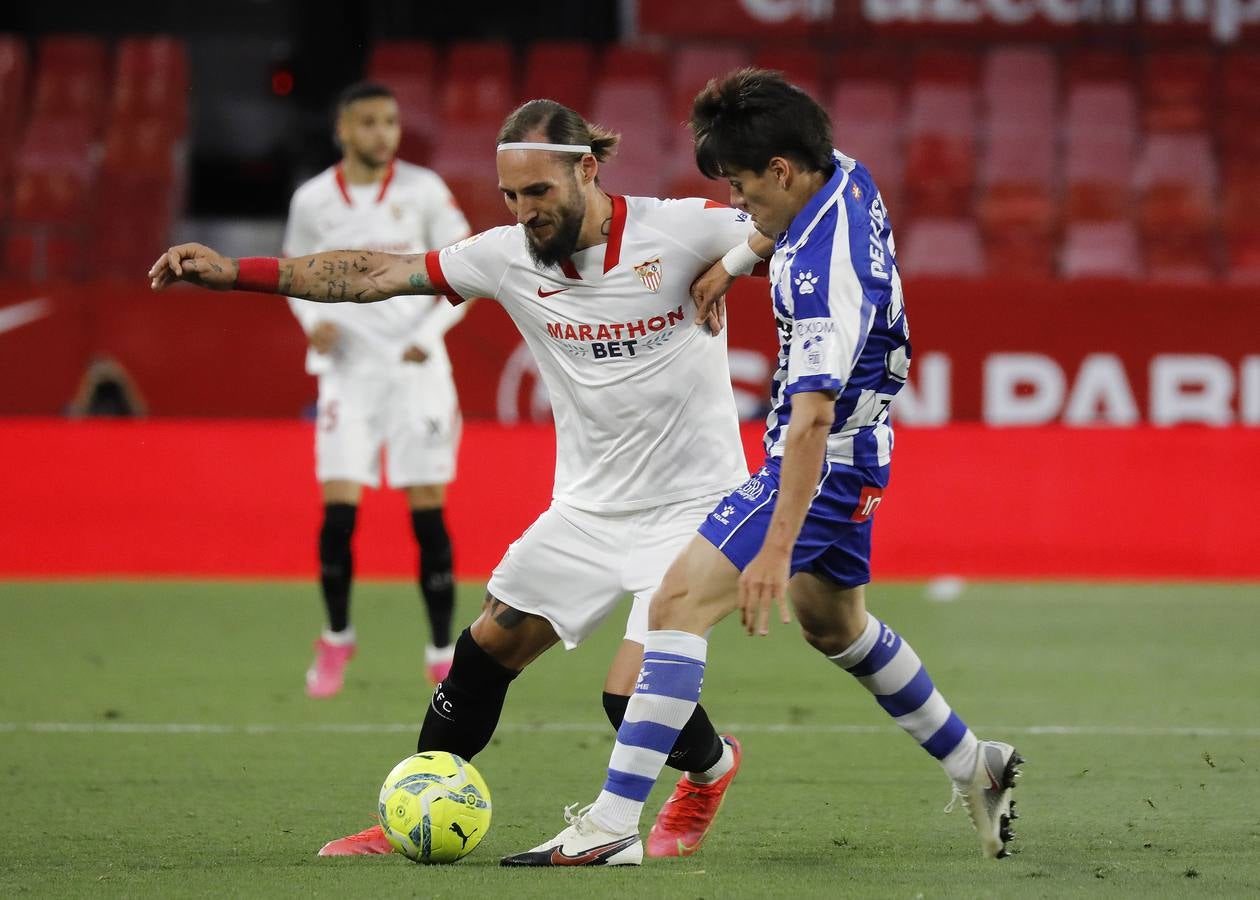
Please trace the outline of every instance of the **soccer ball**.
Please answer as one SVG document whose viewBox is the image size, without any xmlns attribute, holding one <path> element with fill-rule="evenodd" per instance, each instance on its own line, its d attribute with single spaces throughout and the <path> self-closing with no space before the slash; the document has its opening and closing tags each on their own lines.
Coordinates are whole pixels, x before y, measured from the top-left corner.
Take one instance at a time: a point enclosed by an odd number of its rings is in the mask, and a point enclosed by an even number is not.
<svg viewBox="0 0 1260 900">
<path fill-rule="evenodd" d="M 412 755 L 397 764 L 386 777 L 379 796 L 379 818 L 386 837 L 395 850 L 414 861 L 431 864 L 456 862 L 477 847 L 490 826 L 492 809 L 490 794 L 483 778 L 471 764 L 449 752 L 431 751 Z"/>
</svg>

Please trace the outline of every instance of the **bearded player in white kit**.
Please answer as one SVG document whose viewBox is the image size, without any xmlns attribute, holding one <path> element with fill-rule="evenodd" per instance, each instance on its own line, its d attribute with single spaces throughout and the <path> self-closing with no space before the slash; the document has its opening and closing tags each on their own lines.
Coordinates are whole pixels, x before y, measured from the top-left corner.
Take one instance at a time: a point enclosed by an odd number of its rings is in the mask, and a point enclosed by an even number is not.
<svg viewBox="0 0 1260 900">
<path fill-rule="evenodd" d="M 341 691 L 346 665 L 356 649 L 349 613 L 353 568 L 351 541 L 364 485 L 380 487 L 381 451 L 385 449 L 388 483 L 406 493 L 413 534 L 419 549 L 419 587 L 429 618 L 430 640 L 425 649 L 426 673 L 435 685 L 448 673 L 453 655 L 451 624 L 454 603 L 453 550 L 444 519 L 445 487 L 454 477 L 460 423 L 457 396 L 442 335 L 464 315 L 464 308 L 426 297 L 394 299 L 371 306 L 326 305 L 291 297 L 289 305 L 310 339 L 305 369 L 320 379 L 316 434 L 316 467 L 324 508 L 318 543 L 321 587 L 328 623 L 316 644 L 316 658 L 307 673 L 307 694 L 322 699 Z M 433 171 L 395 159 L 401 133 L 397 101 L 386 86 L 360 82 L 343 91 L 336 106 L 336 140 L 344 154 L 341 161 L 300 186 L 292 198 L 284 245 L 286 255 L 301 255 L 348 246 L 366 246 L 390 252 L 413 253 L 448 245 L 469 235 L 468 223 L 442 179 Z"/>
<path fill-rule="evenodd" d="M 508 117 L 497 137 L 499 186 L 518 225 L 489 230 L 440 251 L 406 257 L 368 251 L 329 252 L 293 259 L 231 259 L 197 243 L 172 247 L 149 271 L 155 291 L 182 279 L 208 288 L 258 290 L 326 302 L 370 303 L 401 294 L 445 294 L 451 299 L 493 296 L 512 317 L 534 354 L 553 406 L 558 441 L 553 503 L 507 552 L 490 579 L 483 614 L 458 637 L 451 674 L 435 689 L 418 741 L 418 750 L 446 750 L 470 759 L 490 742 L 511 681 L 535 658 L 559 641 L 571 649 L 589 635 L 626 593 L 634 599 L 623 642 L 608 673 L 603 698 L 609 721 L 620 725 L 641 664 L 648 601 L 672 560 L 688 542 L 714 501 L 747 478 L 720 321 L 698 322 L 688 286 L 716 262 L 731 274 L 744 273 L 773 249 L 743 213 L 702 199 L 667 200 L 607 195 L 597 181 L 599 165 L 613 153 L 619 137 L 584 121 L 578 113 L 550 100 L 527 102 Z M 650 856 L 687 856 L 698 849 L 739 766 L 740 747 L 732 737 L 720 737 L 699 705 L 667 755 L 669 765 L 684 773 L 648 837 Z M 380 829 L 376 827 L 326 845 L 325 854 L 390 852 Z"/>
</svg>

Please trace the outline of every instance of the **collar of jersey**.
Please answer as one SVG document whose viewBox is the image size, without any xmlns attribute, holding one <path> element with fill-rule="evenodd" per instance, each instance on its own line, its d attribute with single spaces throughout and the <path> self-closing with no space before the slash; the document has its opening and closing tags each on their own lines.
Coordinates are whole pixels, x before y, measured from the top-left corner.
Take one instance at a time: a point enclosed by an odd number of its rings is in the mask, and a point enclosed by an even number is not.
<svg viewBox="0 0 1260 900">
<path fill-rule="evenodd" d="M 607 274 L 619 264 L 621 248 L 627 217 L 627 207 L 626 198 L 621 195 L 610 195 L 612 211 L 608 240 L 605 244 L 603 274 Z M 559 265 L 566 277 L 572 280 L 583 280 L 571 257 L 563 262 Z M 583 253 L 594 248 L 594 246 L 578 252 Z"/>
<path fill-rule="evenodd" d="M 349 187 L 344 175 L 342 164 L 338 162 L 334 168 L 334 178 L 339 191 L 347 206 L 354 207 L 353 199 L 349 191 Z M 390 160 L 375 201 L 378 204 L 382 202 L 395 173 L 395 160 Z"/>
<path fill-rule="evenodd" d="M 829 181 L 810 198 L 802 209 L 793 219 L 780 240 L 783 246 L 791 246 L 799 243 L 812 227 L 823 211 L 835 198 L 837 194 L 843 187 L 847 174 L 841 163 L 841 155 L 833 150 L 833 157 L 835 161 L 835 170 Z"/>
</svg>

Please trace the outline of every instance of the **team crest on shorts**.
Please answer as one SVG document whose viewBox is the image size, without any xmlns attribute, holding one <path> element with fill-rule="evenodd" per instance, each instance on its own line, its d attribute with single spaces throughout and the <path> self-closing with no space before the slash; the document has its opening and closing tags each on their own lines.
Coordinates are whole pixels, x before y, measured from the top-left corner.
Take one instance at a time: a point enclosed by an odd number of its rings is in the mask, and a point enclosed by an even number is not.
<svg viewBox="0 0 1260 900">
<path fill-rule="evenodd" d="M 659 257 L 633 267 L 635 272 L 650 292 L 655 293 L 660 289 L 662 277 L 662 266 L 661 261 Z"/>
</svg>

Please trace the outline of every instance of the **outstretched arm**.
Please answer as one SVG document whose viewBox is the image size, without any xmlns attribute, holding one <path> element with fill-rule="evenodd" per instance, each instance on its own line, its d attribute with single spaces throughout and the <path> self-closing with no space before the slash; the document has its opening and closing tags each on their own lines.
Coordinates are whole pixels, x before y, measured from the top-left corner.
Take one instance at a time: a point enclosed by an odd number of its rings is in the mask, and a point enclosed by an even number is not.
<svg viewBox="0 0 1260 900">
<path fill-rule="evenodd" d="M 275 293 L 318 302 L 374 302 L 402 294 L 440 294 L 430 281 L 423 254 L 404 256 L 373 251 L 343 250 L 276 260 L 245 260 L 246 276 L 242 278 L 242 260 L 224 256 L 203 245 L 192 243 L 174 246 L 161 255 L 149 271 L 152 290 L 160 291 L 180 280 L 212 290 L 244 289 Z"/>
</svg>

